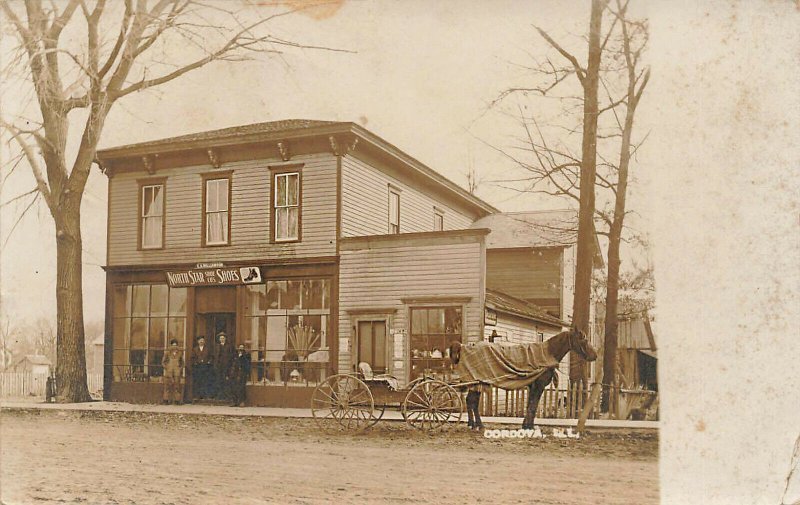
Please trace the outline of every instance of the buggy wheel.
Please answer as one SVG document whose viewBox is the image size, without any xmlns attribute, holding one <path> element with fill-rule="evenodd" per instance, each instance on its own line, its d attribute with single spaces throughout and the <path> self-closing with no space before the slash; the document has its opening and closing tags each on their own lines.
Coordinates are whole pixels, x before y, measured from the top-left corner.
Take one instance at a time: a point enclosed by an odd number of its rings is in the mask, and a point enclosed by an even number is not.
<svg viewBox="0 0 800 505">
<path fill-rule="evenodd" d="M 434 431 L 442 428 L 449 422 L 459 422 L 462 414 L 462 404 L 461 395 L 451 386 L 439 380 L 424 380 L 414 385 L 408 393 L 402 405 L 402 414 L 405 420 L 410 426 L 421 430 Z"/>
<path fill-rule="evenodd" d="M 374 424 L 374 400 L 371 392 L 365 383 L 353 375 L 338 374 L 329 377 L 315 388 L 311 400 L 311 406 L 312 414 L 319 427 L 324 431 L 330 433 L 345 431 L 360 432 Z"/>
<path fill-rule="evenodd" d="M 370 427 L 374 426 L 383 416 L 386 410 L 386 404 L 376 404 L 373 413 L 373 418 L 368 426 Z"/>
</svg>

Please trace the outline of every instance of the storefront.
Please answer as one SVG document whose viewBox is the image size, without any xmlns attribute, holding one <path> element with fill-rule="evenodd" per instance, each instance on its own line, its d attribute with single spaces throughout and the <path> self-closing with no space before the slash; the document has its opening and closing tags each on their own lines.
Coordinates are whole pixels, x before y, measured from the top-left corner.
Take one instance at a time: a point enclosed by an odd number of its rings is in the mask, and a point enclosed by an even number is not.
<svg viewBox="0 0 800 505">
<path fill-rule="evenodd" d="M 108 274 L 111 330 L 108 334 L 106 362 L 111 369 L 106 375 L 109 400 L 154 403 L 160 400 L 163 388 L 161 359 L 171 340 L 176 339 L 187 363 L 184 398 L 192 398 L 191 350 L 202 335 L 212 350 L 217 343 L 216 337 L 222 331 L 235 346 L 242 344 L 250 355 L 252 364 L 247 384 L 247 400 L 250 405 L 306 406 L 312 389 L 331 372 L 331 363 L 335 362 L 334 330 L 336 323 L 337 266 L 334 262 L 293 265 L 226 264 L 175 265 L 158 270 L 127 270 L 109 269 Z"/>
</svg>

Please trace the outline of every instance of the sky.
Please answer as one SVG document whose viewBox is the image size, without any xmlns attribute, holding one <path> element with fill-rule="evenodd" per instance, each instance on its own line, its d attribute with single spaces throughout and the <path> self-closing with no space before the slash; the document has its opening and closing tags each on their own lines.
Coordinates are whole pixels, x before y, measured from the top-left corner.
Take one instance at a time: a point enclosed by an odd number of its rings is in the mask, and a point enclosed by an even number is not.
<svg viewBox="0 0 800 505">
<path fill-rule="evenodd" d="M 800 233 L 799 176 L 800 86 L 796 65 L 800 51 L 800 10 L 795 2 L 777 1 L 742 2 L 638 2 L 635 13 L 649 18 L 652 39 L 646 56 L 653 74 L 637 117 L 637 133 L 649 135 L 635 160 L 629 206 L 637 211 L 632 223 L 651 238 L 656 274 L 663 412 L 661 473 L 663 503 L 692 503 L 702 496 L 706 503 L 776 503 L 797 433 L 799 376 L 787 356 L 800 356 L 797 319 L 800 311 Z M 356 121 L 459 184 L 471 163 L 484 180 L 477 194 L 505 212 L 562 206 L 539 196 L 504 190 L 488 182 L 513 172 L 513 166 L 489 146 L 505 146 L 520 130 L 512 118 L 486 108 L 499 92 L 529 78 L 521 66 L 548 49 L 532 27 L 538 26 L 582 56 L 580 35 L 588 22 L 588 2 L 457 1 L 349 1 L 325 16 L 292 16 L 278 20 L 276 34 L 311 44 L 348 49 L 348 54 L 298 49 L 267 61 L 212 65 L 165 86 L 130 97 L 112 110 L 100 146 L 106 147 L 243 124 L 290 118 Z M 16 321 L 54 315 L 55 254 L 52 221 L 43 205 L 28 212 L 8 239 L 22 206 L 7 205 L 0 216 L 2 312 Z M 87 321 L 103 319 L 107 179 L 93 169 L 83 203 L 85 311 Z M 0 203 L 34 187 L 29 173 L 18 168 L 0 189 Z M 1 104 L 8 111 L 21 98 L 4 85 Z M 762 392 L 757 412 L 745 395 Z M 549 105 L 528 101 L 535 111 Z"/>
</svg>

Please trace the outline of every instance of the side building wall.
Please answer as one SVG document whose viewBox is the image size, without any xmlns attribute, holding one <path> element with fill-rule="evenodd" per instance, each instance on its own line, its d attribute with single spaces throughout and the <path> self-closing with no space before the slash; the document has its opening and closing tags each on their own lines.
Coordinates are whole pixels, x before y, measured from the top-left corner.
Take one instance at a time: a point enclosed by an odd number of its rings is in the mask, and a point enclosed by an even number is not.
<svg viewBox="0 0 800 505">
<path fill-rule="evenodd" d="M 477 217 L 447 201 L 445 197 L 423 187 L 417 182 L 409 180 L 407 175 L 376 168 L 379 163 L 352 156 L 342 157 L 342 212 L 341 232 L 343 237 L 347 237 L 388 234 L 389 186 L 398 191 L 400 198 L 400 233 L 428 232 L 434 230 L 434 208 L 442 212 L 444 230 L 467 229 Z"/>
<path fill-rule="evenodd" d="M 446 307 L 460 309 L 462 314 L 461 337 L 464 342 L 481 340 L 483 334 L 484 274 L 485 230 L 465 230 L 344 239 L 340 243 L 339 323 L 339 373 L 353 372 L 357 346 L 356 329 L 359 318 L 368 317 L 386 318 L 388 326 L 388 372 L 405 381 L 410 377 L 411 348 L 409 343 L 414 331 L 410 323 L 411 309 L 430 307 Z"/>
<path fill-rule="evenodd" d="M 334 256 L 336 247 L 336 158 L 329 154 L 297 156 L 289 164 L 274 160 L 255 160 L 226 163 L 217 170 L 210 165 L 158 169 L 153 176 L 144 171 L 115 173 L 109 181 L 108 265 L 143 265 L 252 260 L 283 260 L 300 258 Z M 287 165 L 299 167 L 302 172 L 301 193 L 301 241 L 288 243 L 270 243 L 270 167 L 278 167 Z M 230 245 L 203 247 L 203 174 L 232 172 L 230 212 Z M 164 245 L 162 249 L 138 250 L 139 188 L 140 181 L 165 178 L 165 210 Z"/>
</svg>

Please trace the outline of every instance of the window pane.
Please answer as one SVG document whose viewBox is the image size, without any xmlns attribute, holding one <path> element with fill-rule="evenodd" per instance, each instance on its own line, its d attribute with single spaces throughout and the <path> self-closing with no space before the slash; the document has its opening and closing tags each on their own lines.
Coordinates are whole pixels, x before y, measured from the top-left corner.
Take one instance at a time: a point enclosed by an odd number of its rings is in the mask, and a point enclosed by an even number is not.
<svg viewBox="0 0 800 505">
<path fill-rule="evenodd" d="M 132 293 L 133 295 L 133 316 L 148 316 L 150 290 L 150 285 L 134 285 Z"/>
<path fill-rule="evenodd" d="M 287 281 L 267 281 L 267 298 L 268 308 L 273 309 L 279 308 L 280 299 L 281 299 L 285 296 L 287 288 Z"/>
<path fill-rule="evenodd" d="M 225 222 L 223 222 L 223 213 L 212 213 L 207 215 L 207 229 L 206 242 L 212 244 L 225 242 L 227 237 L 223 227 L 227 225 L 227 216 L 225 216 Z"/>
<path fill-rule="evenodd" d="M 219 210 L 219 206 L 218 195 L 216 188 L 217 181 L 213 180 L 208 180 L 206 183 L 206 212 L 214 212 Z"/>
<path fill-rule="evenodd" d="M 285 350 L 287 335 L 287 316 L 267 316 L 267 323 L 266 346 L 266 361 L 271 362 L 278 362 L 282 360 Z"/>
<path fill-rule="evenodd" d="M 167 321 L 166 317 L 150 318 L 150 331 L 148 349 L 162 349 L 166 347 Z"/>
<path fill-rule="evenodd" d="M 147 345 L 148 318 L 133 318 L 131 323 L 130 334 L 130 347 L 137 349 L 145 349 Z"/>
<path fill-rule="evenodd" d="M 157 284 L 151 286 L 151 295 L 150 316 L 167 316 L 168 286 L 165 284 Z"/>
<path fill-rule="evenodd" d="M 153 204 L 153 186 L 144 186 L 142 192 L 142 216 L 149 216 L 152 210 Z"/>
<path fill-rule="evenodd" d="M 219 215 L 221 231 L 221 242 L 226 243 L 228 240 L 228 212 L 221 212 Z"/>
<path fill-rule="evenodd" d="M 287 205 L 294 206 L 298 205 L 299 182 L 299 178 L 298 174 L 293 174 L 286 177 L 288 178 L 287 185 L 288 185 L 287 190 L 288 193 L 287 198 Z"/>
<path fill-rule="evenodd" d="M 186 314 L 187 288 L 171 288 L 169 291 L 169 315 L 178 315 L 185 316 Z"/>
<path fill-rule="evenodd" d="M 170 317 L 168 324 L 168 332 L 166 344 L 168 344 L 173 339 L 177 340 L 179 348 L 185 349 L 185 332 L 186 320 L 182 317 Z"/>
<path fill-rule="evenodd" d="M 244 320 L 244 326 L 242 329 L 242 342 L 248 350 L 264 349 L 266 342 L 266 334 L 267 330 L 265 317 L 246 317 Z"/>
<path fill-rule="evenodd" d="M 116 285 L 114 287 L 113 298 L 114 296 L 113 305 L 113 313 L 114 317 L 130 316 L 131 312 L 131 308 L 130 304 L 132 287 L 129 285 Z"/>
<path fill-rule="evenodd" d="M 322 308 L 323 300 L 323 294 L 320 288 L 321 281 L 315 280 L 304 280 L 302 289 L 303 293 L 302 302 L 302 308 L 307 309 L 318 309 Z"/>
<path fill-rule="evenodd" d="M 287 290 L 284 296 L 281 297 L 280 309 L 300 309 L 300 291 L 302 287 L 302 281 L 295 281 L 291 280 L 287 282 Z"/>
<path fill-rule="evenodd" d="M 276 178 L 276 189 L 275 200 L 276 206 L 285 206 L 287 202 L 286 194 L 287 190 L 287 185 L 286 176 L 282 175 L 278 175 Z"/>
<path fill-rule="evenodd" d="M 428 333 L 444 333 L 444 309 L 428 309 Z"/>
<path fill-rule="evenodd" d="M 412 309 L 412 334 L 421 335 L 427 333 L 427 309 Z"/>
<path fill-rule="evenodd" d="M 295 239 L 299 236 L 298 232 L 299 228 L 299 207 L 294 207 L 287 209 L 288 215 L 287 233 L 286 238 L 291 238 Z"/>
<path fill-rule="evenodd" d="M 372 321 L 360 321 L 358 327 L 358 338 L 359 342 L 358 355 L 358 362 L 368 362 L 371 366 L 375 363 L 372 363 L 372 341 L 373 337 L 372 332 Z"/>
<path fill-rule="evenodd" d="M 460 308 L 448 308 L 444 310 L 445 322 L 445 327 L 446 333 L 451 334 L 461 334 L 462 318 L 462 312 Z"/>
<path fill-rule="evenodd" d="M 245 293 L 245 308 L 244 313 L 247 315 L 266 315 L 266 285 L 262 284 L 256 285 L 247 285 Z"/>
<path fill-rule="evenodd" d="M 152 213 L 159 216 L 163 215 L 163 186 L 158 186 L 153 187 L 153 194 Z"/>
<path fill-rule="evenodd" d="M 373 323 L 374 343 L 374 359 L 373 368 L 382 373 L 386 373 L 386 328 L 384 323 Z"/>
<path fill-rule="evenodd" d="M 276 214 L 276 232 L 275 239 L 284 239 L 288 237 L 289 215 L 289 209 L 285 208 L 278 208 L 275 210 Z"/>
<path fill-rule="evenodd" d="M 150 350 L 148 358 L 148 375 L 152 377 L 161 377 L 163 374 L 163 369 L 162 362 L 164 351 L 162 350 Z"/>
<path fill-rule="evenodd" d="M 142 243 L 142 247 L 161 247 L 162 243 L 162 217 L 158 216 L 159 217 L 149 217 L 143 218 Z"/>
<path fill-rule="evenodd" d="M 129 340 L 130 328 L 130 318 L 115 318 L 113 325 L 113 345 L 114 349 L 127 349 Z"/>
<path fill-rule="evenodd" d="M 226 211 L 229 209 L 228 196 L 228 186 L 229 182 L 228 179 L 221 179 L 217 181 L 218 206 L 219 204 L 218 210 Z"/>
</svg>

